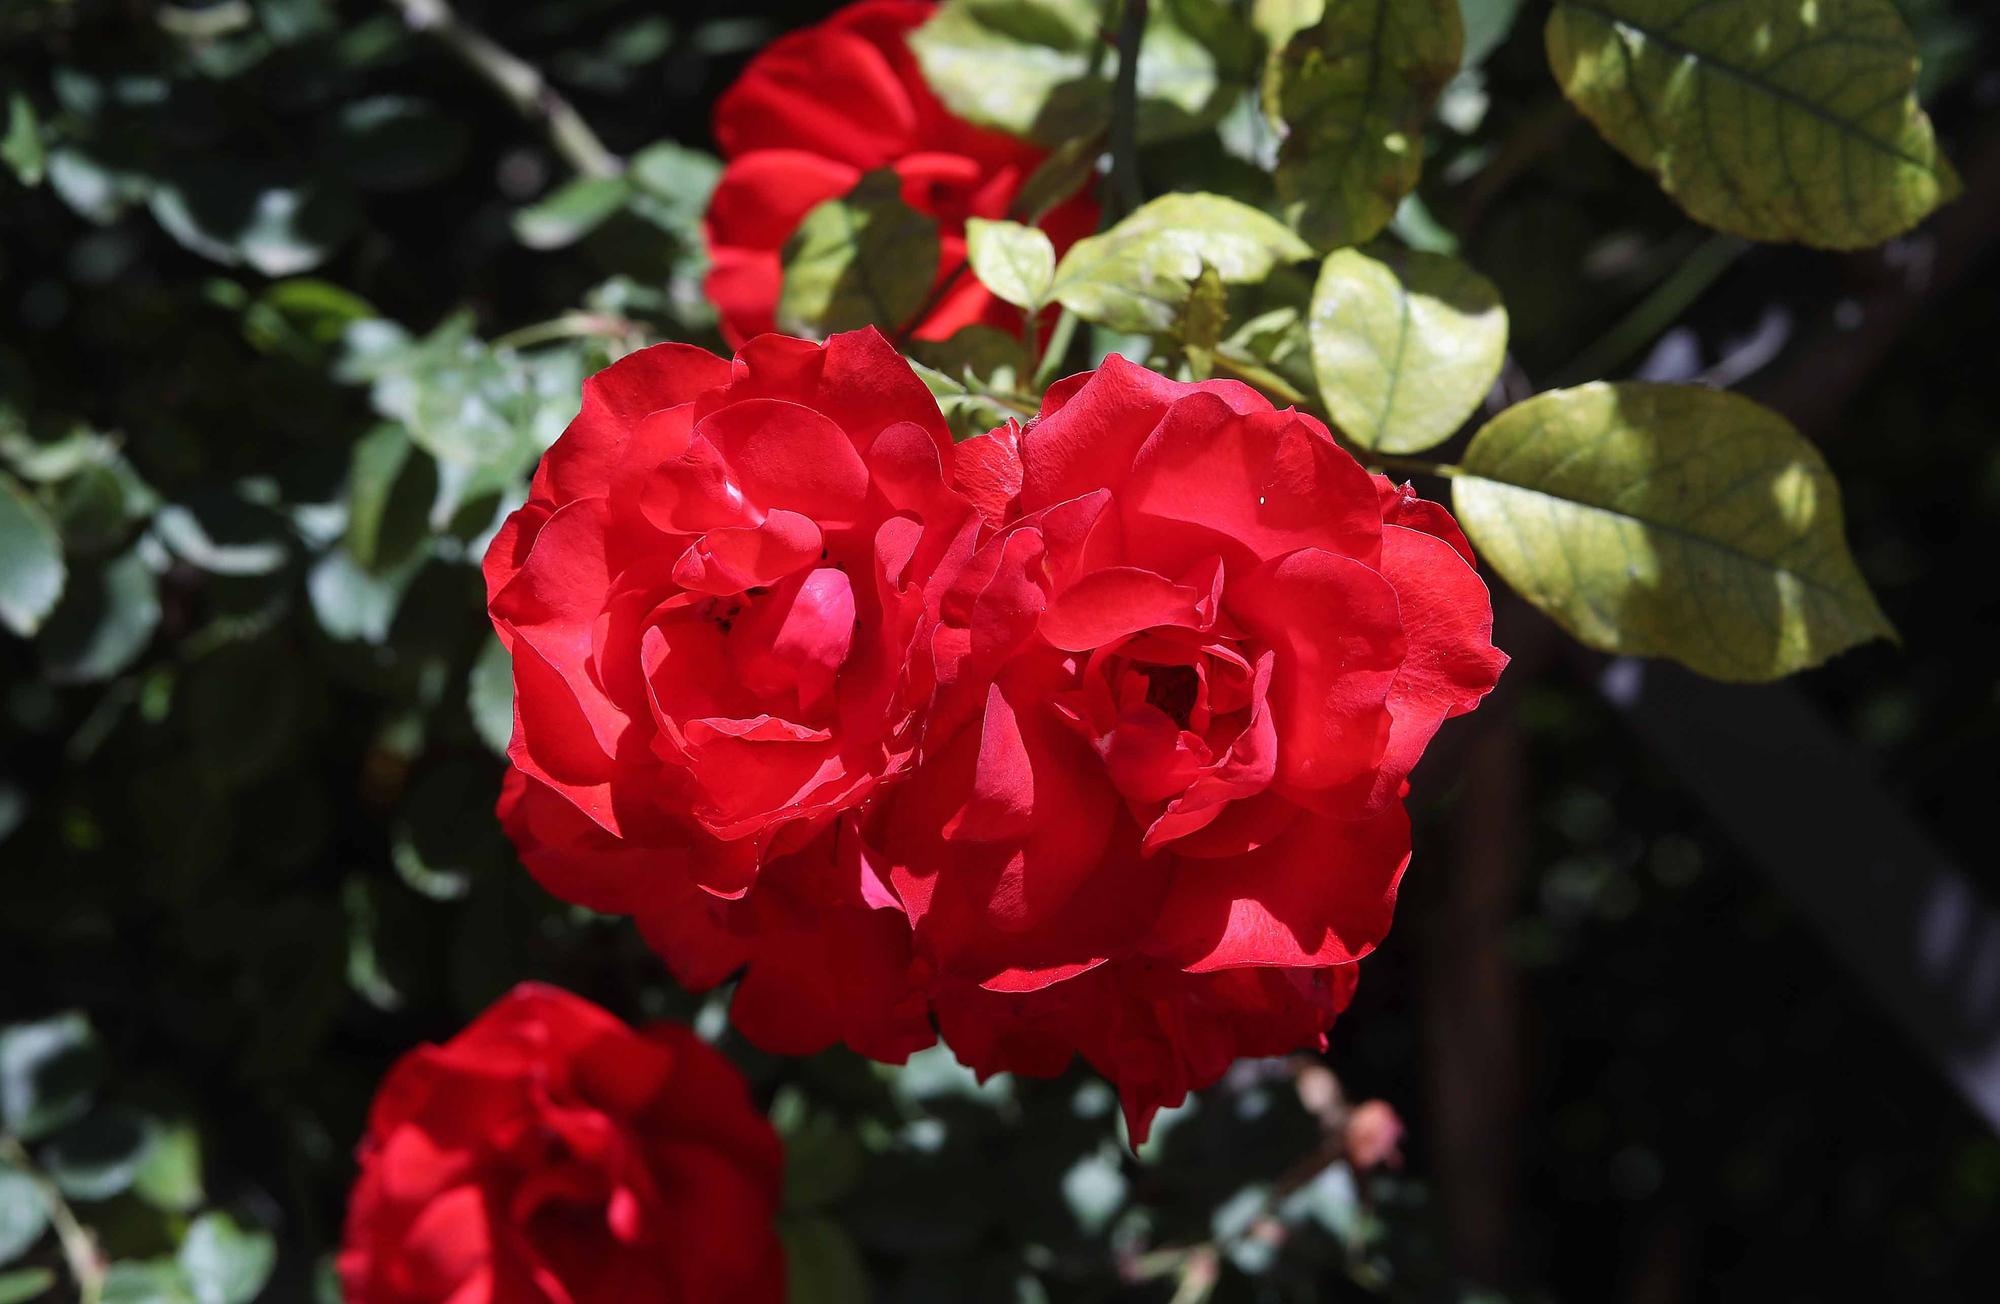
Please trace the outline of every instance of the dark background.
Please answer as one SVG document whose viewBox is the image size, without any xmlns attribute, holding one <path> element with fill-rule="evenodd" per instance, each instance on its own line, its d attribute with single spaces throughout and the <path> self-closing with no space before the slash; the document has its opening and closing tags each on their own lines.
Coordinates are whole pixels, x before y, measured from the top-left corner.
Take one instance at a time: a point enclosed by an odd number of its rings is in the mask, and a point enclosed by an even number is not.
<svg viewBox="0 0 2000 1304">
<path fill-rule="evenodd" d="M 534 128 L 385 4 L 252 3 L 249 26 L 191 38 L 149 4 L 25 0 L 0 11 L 0 75 L 71 157 L 64 187 L 0 177 L 0 426 L 45 447 L 80 427 L 113 435 L 124 469 L 36 482 L 63 529 L 76 587 L 146 536 L 162 537 L 157 624 L 108 676 L 61 638 L 0 641 L 0 1024 L 82 1009 L 103 1038 L 103 1098 L 193 1127 L 209 1200 L 276 1234 L 281 1262 L 267 1299 L 306 1299 L 337 1236 L 353 1145 L 372 1085 L 401 1050 L 448 1034 L 519 977 L 549 977 L 630 1017 L 697 1012 L 623 926 L 549 901 L 517 867 L 489 812 L 501 764 L 479 733 L 466 687 L 487 636 L 464 522 L 409 552 L 392 592 L 327 587 L 329 538 L 300 507 L 345 502 L 356 443 L 386 416 L 324 312 L 276 303 L 245 242 L 247 195 L 275 187 L 300 198 L 286 242 L 322 278 L 419 337 L 461 309 L 487 341 L 593 301 L 680 337 L 710 340 L 700 307 L 658 290 L 690 275 L 687 224 L 624 210 L 562 248 L 527 248 L 512 218 L 567 175 Z M 1438 129 L 1422 199 L 1506 295 L 1514 326 L 1508 397 L 1599 375 L 1718 380 L 1772 403 L 1821 447 L 1844 489 L 1852 549 L 1904 641 L 1854 651 L 1778 690 L 1666 700 L 1665 718 L 1773 746 L 1767 693 L 1797 694 L 1838 742 L 1775 738 L 1798 762 L 1704 799 L 1595 686 L 1603 667 L 1514 599 L 1502 599 L 1499 643 L 1517 658 L 1495 699 L 1447 731 L 1416 777 L 1417 849 L 1394 934 L 1371 961 L 1328 1060 L 1351 1099 L 1385 1098 L 1408 1122 L 1405 1166 L 1291 1236 L 1273 1262 L 1230 1249 L 1218 1299 L 1990 1299 L 2000 1282 L 2000 1141 L 1850 969 L 1899 941 L 1911 883 L 1862 883 L 1857 859 L 1750 854 L 1742 830 L 1816 808 L 1838 828 L 1851 792 L 1814 786 L 1852 764 L 1935 845 L 1908 844 L 1910 865 L 1946 860 L 1999 900 L 1991 833 L 2000 740 L 2000 445 L 1994 437 L 2000 347 L 2000 16 L 1973 2 L 1905 4 L 1926 53 L 1925 98 L 1968 192 L 1914 234 L 1868 254 L 1747 246 L 1696 228 L 1564 105 L 1543 63 L 1534 4 L 1483 68 L 1490 106 L 1471 132 Z M 1224 1235 L 1236 1196 L 1282 1181 L 1313 1142 L 1284 1065 L 1245 1068 L 1139 1161 L 1119 1155 L 1085 1076 L 976 1093 L 947 1073 L 886 1075 L 842 1054 L 778 1062 L 724 1040 L 789 1125 L 806 1208 L 844 1238 L 816 1298 L 839 1299 L 851 1248 L 885 1298 L 1170 1298 L 1173 1277 L 1120 1286 L 1136 1249 Z M 719 17 L 618 0 L 462 6 L 463 15 L 542 68 L 618 154 L 670 139 L 703 150 L 709 105 L 757 43 L 827 6 L 743 2 Z M 180 1224 L 127 1193 L 85 1211 L 119 1257 L 170 1250 Z M 1831 938 L 1772 874 L 1863 904 Z M 186 506 L 210 547 L 188 545 L 158 506 Z M 470 384 L 419 359 L 413 385 Z M 1163 153 L 1143 173 L 1160 188 L 1181 164 Z M 380 600 L 374 625 L 341 613 Z"/>
</svg>

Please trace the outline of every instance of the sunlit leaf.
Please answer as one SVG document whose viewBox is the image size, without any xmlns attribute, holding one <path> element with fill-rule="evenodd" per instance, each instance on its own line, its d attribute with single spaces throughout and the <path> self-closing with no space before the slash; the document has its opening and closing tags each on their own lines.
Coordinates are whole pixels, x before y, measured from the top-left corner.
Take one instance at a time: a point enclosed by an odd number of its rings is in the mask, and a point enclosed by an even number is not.
<svg viewBox="0 0 2000 1304">
<path fill-rule="evenodd" d="M 71 577 L 61 601 L 41 634 L 40 646 L 45 673 L 55 682 L 91 682 L 111 678 L 129 667 L 150 642 L 161 616 L 157 579 L 138 548 L 100 565 L 79 568 Z"/>
<path fill-rule="evenodd" d="M 1271 216 L 1225 196 L 1200 193 L 1174 193 L 1150 201 L 1107 231 L 1077 242 L 1058 264 L 1052 298 L 1087 320 L 1121 331 L 1162 332 L 1172 328 L 1205 266 L 1229 285 L 1259 281 L 1283 264 L 1312 256 L 1312 250 L 1291 230 Z"/>
<path fill-rule="evenodd" d="M 1453 507 L 1480 555 L 1521 593 L 1588 645 L 1613 653 L 1671 657 L 1715 679 L 1762 681 L 1807 668 L 1861 642 L 1895 635 L 1846 549 L 1837 484 L 1818 453 L 1780 416 L 1740 396 L 1691 386 L 1596 383 L 1539 395 L 1502 412 L 1476 434 L 1453 481 Z"/>
<path fill-rule="evenodd" d="M 35 1140 L 82 1117 L 89 1110 L 100 1078 L 102 1053 L 96 1033 L 81 1013 L 65 1013 L 35 1022 L 0 1027 L 0 1128 L 24 1140 Z"/>
<path fill-rule="evenodd" d="M 1278 193 L 1293 224 L 1317 247 L 1330 248 L 1368 241 L 1390 221 L 1401 198 L 1415 187 L 1422 169 L 1424 124 L 1440 90 L 1459 69 L 1463 35 L 1457 0 L 1365 0 L 1330 5 L 1319 23 L 1296 34 L 1270 61 L 1264 84 L 1265 109 L 1284 131 L 1276 175 Z"/>
<path fill-rule="evenodd" d="M 1549 62 L 1564 91 L 1617 149 L 1656 176 L 1664 190 L 1699 222 L 1748 237 L 1844 249 L 1875 245 L 1911 227 L 1958 191 L 1959 184 L 1914 96 L 1919 62 L 1915 45 L 1892 0 L 1741 0 L 1723 5 L 1694 0 L 1558 0 L 1545 31 Z"/>
<path fill-rule="evenodd" d="M 1013 222 L 971 218 L 966 225 L 967 256 L 974 274 L 987 289 L 1004 301 L 1030 311 L 1038 310 L 1047 300 L 1053 283 L 1056 261 L 1054 247 L 1048 236 L 1038 229 Z"/>
<path fill-rule="evenodd" d="M 1117 59 L 1106 36 L 1107 6 L 1090 0 L 948 0 L 910 40 L 929 84 L 957 116 L 1052 147 L 1100 132 L 1109 120 Z M 1210 125 L 1227 109 L 1235 83 L 1247 74 L 1255 44 L 1237 6 L 1218 0 L 1154 0 L 1148 13 L 1137 73 L 1137 133 L 1143 143 L 1183 135 Z"/>
<path fill-rule="evenodd" d="M 1312 300 L 1310 324 L 1314 373 L 1322 396 L 1337 427 L 1357 445 L 1390 453 L 1409 453 L 1431 447 L 1455 433 L 1492 386 L 1504 358 L 1507 318 L 1493 284 L 1453 258 L 1385 247 L 1339 250 L 1325 259 Z"/>
</svg>

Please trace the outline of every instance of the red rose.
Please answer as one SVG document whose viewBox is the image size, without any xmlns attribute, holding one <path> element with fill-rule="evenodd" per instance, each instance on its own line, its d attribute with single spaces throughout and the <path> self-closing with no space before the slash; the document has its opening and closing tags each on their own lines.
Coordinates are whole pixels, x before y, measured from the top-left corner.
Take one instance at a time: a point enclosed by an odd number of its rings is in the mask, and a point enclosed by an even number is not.
<svg viewBox="0 0 2000 1304">
<path fill-rule="evenodd" d="M 781 1195 L 783 1160 L 779 1142 L 732 1066 L 684 1027 L 661 1023 L 636 1032 L 597 1006 L 557 989 L 524 983 L 446 1044 L 418 1048 L 398 1061 L 377 1092 L 359 1155 L 361 1173 L 351 1198 L 338 1270 L 349 1304 L 589 1304 L 609 1300 L 779 1304 L 785 1295 L 782 1250 L 773 1226 Z"/>
<path fill-rule="evenodd" d="M 713 129 L 727 166 L 705 220 L 712 264 L 705 290 L 720 312 L 723 335 L 734 344 L 771 329 L 781 286 L 781 249 L 804 216 L 819 203 L 848 193 L 867 171 L 891 167 L 902 180 L 904 203 L 939 220 L 941 282 L 965 263 L 964 223 L 968 217 L 1002 218 L 1043 155 L 1030 145 L 958 120 L 932 95 L 906 42 L 933 10 L 930 0 L 860 0 L 814 26 L 786 34 L 761 50 L 717 104 Z M 959 275 L 950 290 L 915 329 L 921 339 L 941 339 L 975 321 L 1017 331 L 1019 313 L 991 296 L 970 275 Z M 1043 223 L 1060 250 L 1095 228 L 1095 202 L 1080 196 L 1051 212 Z"/>
<path fill-rule="evenodd" d="M 952 447 L 935 402 L 904 361 L 872 330 L 833 337 L 825 346 L 769 335 L 746 346 L 733 364 L 686 345 L 661 345 L 632 355 L 586 382 L 581 412 L 537 469 L 528 502 L 508 519 L 485 557 L 491 617 L 514 662 L 516 721 L 500 815 L 530 868 L 556 894 L 602 911 L 633 914 L 685 983 L 705 987 L 754 958 L 793 898 L 851 901 L 859 934 L 884 934 L 863 894 L 852 848 L 841 871 L 836 822 L 910 762 L 928 679 L 909 680 L 909 650 L 926 615 L 925 585 L 955 540 L 968 547 L 977 518 L 944 481 Z M 914 1034 L 875 1028 L 856 1045 L 887 1057 Z M 791 1029 L 787 1044 L 844 1035 L 824 1023 Z M 769 894 L 745 900 L 762 867 L 783 863 Z M 883 1020 L 901 998 L 882 992 Z"/>
<path fill-rule="evenodd" d="M 1403 782 L 1443 718 L 1475 707 L 1506 661 L 1491 645 L 1489 597 L 1449 516 L 1368 475 L 1318 424 L 1230 381 L 1180 385 L 1113 356 L 1098 372 L 1053 387 L 1036 422 L 971 441 L 958 455 L 956 477 L 990 524 L 974 553 L 940 590 L 931 661 L 936 680 L 922 763 L 868 817 L 868 832 L 913 923 L 919 956 L 939 971 L 939 987 L 1011 998 L 939 1000 L 946 1038 L 962 1050 L 1042 1037 L 1084 1053 L 1124 1089 L 1138 1135 L 1154 1105 L 1214 1080 L 1236 1053 L 1268 1053 L 1316 1040 L 1345 997 L 1344 967 L 1370 952 L 1386 930 L 1410 845 Z M 1292 971 L 1282 982 L 1190 982 L 1249 969 Z M 974 1054 L 979 1067 L 1036 1070 L 1004 1053 Z M 1001 1005 L 1004 1034 L 980 1026 Z"/>
</svg>

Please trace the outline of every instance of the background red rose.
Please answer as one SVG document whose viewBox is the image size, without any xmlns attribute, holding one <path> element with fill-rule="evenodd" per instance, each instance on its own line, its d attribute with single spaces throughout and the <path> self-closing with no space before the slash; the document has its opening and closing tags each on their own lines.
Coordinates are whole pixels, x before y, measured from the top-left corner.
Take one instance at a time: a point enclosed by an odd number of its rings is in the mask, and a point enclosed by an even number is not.
<svg viewBox="0 0 2000 1304">
<path fill-rule="evenodd" d="M 777 1136 L 752 1105 L 736 1069 L 684 1027 L 660 1023 L 636 1032 L 594 1004 L 554 988 L 523 983 L 448 1042 L 411 1051 L 390 1071 L 372 1107 L 337 1269 L 349 1304 L 587 1304 L 615 1300 L 718 1304 L 779 1304 L 785 1297 L 783 1252 L 772 1224 L 782 1195 L 783 1159 Z"/>
<path fill-rule="evenodd" d="M 782 278 L 780 250 L 800 221 L 815 205 L 847 193 L 868 170 L 892 167 L 903 182 L 903 202 L 939 220 L 941 280 L 965 264 L 964 222 L 969 217 L 1002 218 L 1043 154 L 1032 146 L 956 119 L 933 95 L 907 46 L 907 36 L 932 13 L 930 0 L 862 0 L 839 9 L 823 22 L 785 35 L 762 49 L 716 105 L 714 132 L 727 166 L 710 204 L 706 221 L 712 268 L 704 288 L 720 312 L 723 335 L 734 344 L 771 329 Z M 971 276 L 963 274 L 914 330 L 919 339 L 941 339 L 974 322 L 1018 330 L 1019 312 L 993 297 Z M 1081 195 L 1054 209 L 1042 223 L 1060 250 L 1095 228 L 1096 202 Z"/>
</svg>

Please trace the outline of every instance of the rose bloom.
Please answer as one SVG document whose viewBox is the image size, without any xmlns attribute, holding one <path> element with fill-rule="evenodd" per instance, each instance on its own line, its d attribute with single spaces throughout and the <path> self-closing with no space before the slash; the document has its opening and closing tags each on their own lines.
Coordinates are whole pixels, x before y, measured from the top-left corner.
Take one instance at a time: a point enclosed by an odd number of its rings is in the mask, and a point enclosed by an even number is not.
<svg viewBox="0 0 2000 1304">
<path fill-rule="evenodd" d="M 976 1070 L 1051 1073 L 1075 1050 L 1119 1085 L 1135 1138 L 1156 1108 L 1216 1079 L 1233 1058 L 1317 1043 L 1352 989 L 1352 966 L 1384 936 L 1410 848 L 1404 781 L 1443 719 L 1474 708 L 1506 663 L 1491 643 L 1491 606 L 1465 540 L 1444 511 L 1366 472 L 1314 421 L 1231 381 L 1179 384 L 1113 356 L 1097 371 L 1053 386 L 1037 419 L 961 445 L 953 474 L 989 523 L 975 550 L 941 590 L 928 670 L 936 679 L 920 765 L 866 819 L 867 834 L 913 924 L 918 957 L 933 969 L 943 1035 Z"/>
<path fill-rule="evenodd" d="M 613 1300 L 724 1304 L 780 1304 L 786 1295 L 782 1248 L 774 1229 L 784 1172 L 780 1143 L 731 1064 L 682 1026 L 661 1023 L 636 1031 L 591 1003 L 552 987 L 523 983 L 448 1042 L 411 1051 L 392 1068 L 373 1101 L 337 1268 L 348 1304 L 590 1304 Z"/>
<path fill-rule="evenodd" d="M 704 220 L 712 264 L 705 291 L 720 313 L 723 334 L 733 345 L 772 329 L 782 281 L 781 250 L 804 216 L 819 203 L 847 194 L 867 171 L 891 167 L 901 180 L 905 204 L 939 221 L 941 283 L 965 263 L 964 223 L 968 217 L 1002 218 L 1043 156 L 1035 147 L 953 117 L 929 90 L 906 39 L 934 10 L 929 0 L 863 0 L 843 7 L 819 24 L 783 35 L 760 51 L 717 103 L 713 132 L 727 165 Z M 992 296 L 970 275 L 960 275 L 914 330 L 918 338 L 940 341 L 967 324 L 981 323 L 1017 332 L 1020 313 Z M 1061 250 L 1096 227 L 1096 204 L 1085 196 L 1057 206 L 1041 223 Z"/>
<path fill-rule="evenodd" d="M 907 966 L 907 926 L 894 899 L 864 891 L 857 843 L 841 845 L 839 821 L 911 762 L 928 678 L 910 681 L 910 650 L 927 615 L 926 587 L 953 542 L 968 548 L 978 518 L 944 480 L 953 446 L 934 400 L 904 361 L 872 330 L 816 344 L 769 335 L 746 345 L 733 363 L 681 344 L 635 352 L 585 383 L 581 412 L 536 470 L 528 502 L 507 520 L 484 559 L 491 617 L 513 660 L 516 716 L 500 815 L 528 867 L 553 893 L 600 911 L 631 914 L 685 984 L 705 988 L 760 957 L 789 974 L 848 933 L 894 944 L 879 963 L 841 965 L 811 981 L 810 999 L 778 1000 L 756 966 L 743 992 L 773 1046 L 804 1051 L 844 1038 L 862 1052 L 895 1059 L 932 1039 L 920 1001 L 885 983 Z"/>
</svg>

